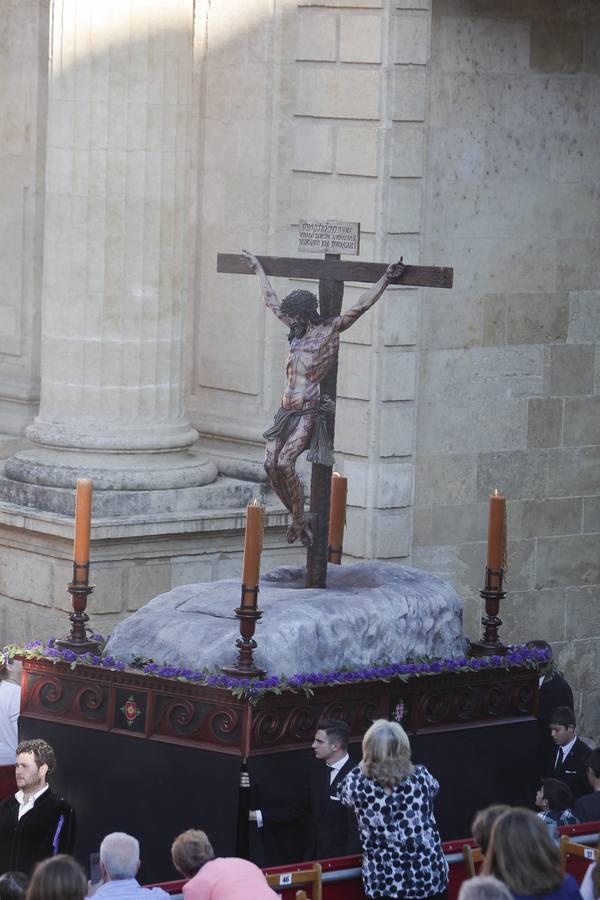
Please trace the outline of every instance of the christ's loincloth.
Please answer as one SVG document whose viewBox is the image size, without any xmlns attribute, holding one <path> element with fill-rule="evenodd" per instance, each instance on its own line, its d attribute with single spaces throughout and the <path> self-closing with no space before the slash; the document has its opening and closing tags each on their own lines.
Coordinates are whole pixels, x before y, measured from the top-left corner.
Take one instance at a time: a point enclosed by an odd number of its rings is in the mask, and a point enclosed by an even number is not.
<svg viewBox="0 0 600 900">
<path fill-rule="evenodd" d="M 266 440 L 281 439 L 285 441 L 290 436 L 300 417 L 311 414 L 314 418 L 309 449 L 307 456 L 308 462 L 329 466 L 333 465 L 334 459 L 332 442 L 327 426 L 327 416 L 333 414 L 335 410 L 335 402 L 325 395 L 317 406 L 306 407 L 301 410 L 291 410 L 280 407 L 274 418 L 274 424 L 262 434 Z"/>
</svg>

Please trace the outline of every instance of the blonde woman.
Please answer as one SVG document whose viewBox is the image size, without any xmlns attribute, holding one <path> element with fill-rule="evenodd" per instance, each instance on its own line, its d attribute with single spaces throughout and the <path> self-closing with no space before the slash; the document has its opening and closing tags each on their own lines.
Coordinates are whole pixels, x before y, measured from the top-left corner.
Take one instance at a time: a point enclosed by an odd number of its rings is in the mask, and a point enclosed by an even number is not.
<svg viewBox="0 0 600 900">
<path fill-rule="evenodd" d="M 340 800 L 354 811 L 357 819 L 363 854 L 363 877 L 365 892 L 369 900 L 427 900 L 445 897 L 447 892 L 448 868 L 433 811 L 433 802 L 440 785 L 424 766 L 411 764 L 409 739 L 399 723 L 381 719 L 375 721 L 365 734 L 363 741 L 363 757 L 359 767 L 352 770 L 337 790 Z"/>
</svg>

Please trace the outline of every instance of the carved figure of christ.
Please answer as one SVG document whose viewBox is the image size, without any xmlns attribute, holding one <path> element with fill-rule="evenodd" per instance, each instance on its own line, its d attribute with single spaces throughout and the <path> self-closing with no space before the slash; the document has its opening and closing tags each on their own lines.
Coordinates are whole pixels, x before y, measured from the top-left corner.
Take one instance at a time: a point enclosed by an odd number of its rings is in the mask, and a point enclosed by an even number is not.
<svg viewBox="0 0 600 900">
<path fill-rule="evenodd" d="M 304 486 L 295 466 L 298 456 L 310 446 L 309 461 L 329 466 L 333 463 L 332 449 L 329 445 L 325 417 L 335 409 L 333 401 L 320 393 L 320 385 L 331 367 L 337 360 L 340 333 L 350 327 L 377 302 L 393 279 L 400 278 L 406 268 L 401 260 L 387 267 L 379 279 L 361 295 L 358 302 L 348 311 L 326 318 L 319 316 L 317 297 L 309 291 L 294 291 L 280 302 L 259 259 L 248 251 L 241 251 L 250 268 L 258 275 L 264 302 L 282 323 L 289 327 L 289 352 L 286 367 L 286 384 L 273 428 L 266 431 L 265 468 L 275 491 L 293 517 L 286 534 L 290 544 L 299 539 L 309 548 L 313 541 L 312 524 L 304 509 Z"/>
</svg>

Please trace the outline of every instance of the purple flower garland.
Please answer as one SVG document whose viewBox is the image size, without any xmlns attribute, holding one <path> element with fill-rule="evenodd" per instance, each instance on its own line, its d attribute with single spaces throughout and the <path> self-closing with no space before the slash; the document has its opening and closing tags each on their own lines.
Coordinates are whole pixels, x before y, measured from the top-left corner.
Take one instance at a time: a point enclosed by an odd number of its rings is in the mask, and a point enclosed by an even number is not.
<svg viewBox="0 0 600 900">
<path fill-rule="evenodd" d="M 507 655 L 429 659 L 398 663 L 389 663 L 356 669 L 306 673 L 298 673 L 289 677 L 272 675 L 261 679 L 240 678 L 188 668 L 161 665 L 151 661 L 136 668 L 145 674 L 157 677 L 228 689 L 238 696 L 245 696 L 255 701 L 268 691 L 279 693 L 285 690 L 300 691 L 311 694 L 316 687 L 372 681 L 398 679 L 406 682 L 411 677 L 443 673 L 448 674 L 493 669 L 504 669 L 527 666 L 532 668 L 549 660 L 551 654 L 545 650 L 515 645 Z M 71 650 L 62 650 L 55 647 L 52 637 L 45 645 L 40 640 L 31 642 L 22 647 L 10 645 L 1 651 L 8 657 L 40 658 L 69 663 L 73 669 L 78 664 L 94 666 L 121 671 L 132 667 L 114 657 L 88 654 L 78 655 Z M 93 639 L 104 642 L 100 635 L 93 635 Z"/>
</svg>

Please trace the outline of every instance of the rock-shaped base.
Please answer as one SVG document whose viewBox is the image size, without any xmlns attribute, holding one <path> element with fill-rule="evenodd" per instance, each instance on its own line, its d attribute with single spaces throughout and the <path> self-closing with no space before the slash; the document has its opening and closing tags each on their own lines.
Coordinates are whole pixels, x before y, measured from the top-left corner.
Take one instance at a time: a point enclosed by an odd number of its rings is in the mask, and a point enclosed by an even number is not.
<svg viewBox="0 0 600 900">
<path fill-rule="evenodd" d="M 440 579 L 415 568 L 372 562 L 328 567 L 328 586 L 324 589 L 305 589 L 303 567 L 281 567 L 261 578 L 258 606 L 264 611 L 256 629 L 255 663 L 271 674 L 291 675 L 301 672 L 327 671 L 350 666 L 362 667 L 386 660 L 397 661 L 420 657 L 450 657 L 464 654 L 465 646 L 462 628 L 462 603 L 452 587 Z M 158 596 L 116 627 L 105 652 L 127 662 L 137 657 L 153 659 L 156 663 L 196 669 L 230 665 L 236 657 L 235 641 L 240 634 L 233 610 L 240 602 L 240 583 L 236 579 L 181 586 Z"/>
</svg>

